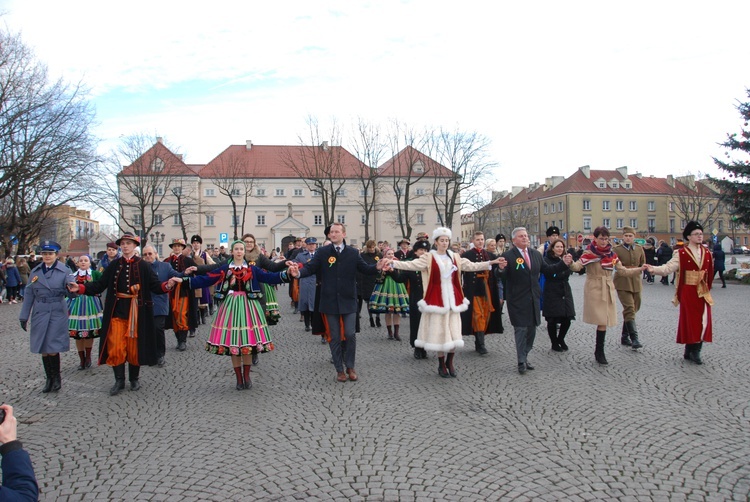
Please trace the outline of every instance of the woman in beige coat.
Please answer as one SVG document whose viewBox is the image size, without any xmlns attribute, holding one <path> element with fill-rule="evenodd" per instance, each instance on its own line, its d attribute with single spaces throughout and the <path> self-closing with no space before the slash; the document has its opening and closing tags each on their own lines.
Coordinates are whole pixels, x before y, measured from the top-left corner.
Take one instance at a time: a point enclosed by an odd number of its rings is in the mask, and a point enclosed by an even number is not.
<svg viewBox="0 0 750 502">
<path fill-rule="evenodd" d="M 616 292 L 613 280 L 614 273 L 626 275 L 634 275 L 642 272 L 643 267 L 631 268 L 624 267 L 612 249 L 609 230 L 603 226 L 594 229 L 594 240 L 584 251 L 579 261 L 570 264 L 570 271 L 579 271 L 586 267 L 586 281 L 584 288 L 583 322 L 596 325 L 596 340 L 595 357 L 597 362 L 602 365 L 608 365 L 604 351 L 604 345 L 607 327 L 617 325 L 616 298 Z"/>
</svg>

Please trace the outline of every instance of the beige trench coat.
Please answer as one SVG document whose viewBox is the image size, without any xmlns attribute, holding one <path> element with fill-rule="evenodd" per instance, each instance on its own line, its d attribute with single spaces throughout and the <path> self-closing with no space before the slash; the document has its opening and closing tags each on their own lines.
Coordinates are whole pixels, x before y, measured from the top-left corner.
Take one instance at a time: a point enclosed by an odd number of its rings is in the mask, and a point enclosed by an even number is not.
<svg viewBox="0 0 750 502">
<path fill-rule="evenodd" d="M 589 324 L 600 326 L 615 326 L 618 321 L 616 309 L 616 293 L 613 278 L 615 272 L 603 269 L 599 261 L 586 264 L 586 281 L 584 287 L 583 322 Z M 642 273 L 641 268 L 627 268 L 618 261 L 615 268 L 618 274 L 629 276 Z M 575 272 L 581 270 L 584 266 L 577 261 L 570 265 L 570 270 Z"/>
</svg>

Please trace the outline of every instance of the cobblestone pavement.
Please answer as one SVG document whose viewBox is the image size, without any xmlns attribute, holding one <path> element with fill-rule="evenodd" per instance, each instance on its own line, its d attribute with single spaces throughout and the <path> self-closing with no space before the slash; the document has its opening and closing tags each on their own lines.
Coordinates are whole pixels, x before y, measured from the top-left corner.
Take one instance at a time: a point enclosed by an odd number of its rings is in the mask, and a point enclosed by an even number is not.
<svg viewBox="0 0 750 502">
<path fill-rule="evenodd" d="M 27 335 L 18 328 L 19 305 L 0 305 L 0 400 L 15 405 L 21 438 L 31 453 L 44 500 L 389 500 L 747 500 L 750 495 L 750 371 L 747 322 L 750 288 L 733 283 L 715 291 L 715 342 L 704 347 L 704 366 L 684 362 L 681 347 L 674 343 L 678 312 L 670 303 L 673 287 L 646 285 L 638 325 L 645 348 L 638 352 L 619 346 L 620 325 L 609 330 L 606 346 L 609 367 L 598 366 L 593 359 L 595 329 L 576 320 L 568 337 L 569 353 L 552 353 L 543 325 L 530 358 L 537 370 L 519 376 L 515 367 L 513 338 L 505 316 L 506 334 L 488 336 L 489 356 L 476 354 L 471 337 L 457 357 L 458 379 L 438 378 L 434 353 L 428 360 L 414 360 L 407 342 L 387 341 L 384 328 L 364 327 L 358 341 L 358 382 L 336 383 L 327 347 L 305 332 L 288 305 L 286 287 L 279 289 L 284 319 L 272 330 L 278 349 L 263 356 L 253 373 L 254 388 L 236 392 L 229 358 L 207 354 L 203 349 L 204 336 L 189 339 L 187 352 L 176 352 L 174 338 L 168 334 L 167 367 L 142 369 L 142 390 L 109 397 L 113 376 L 106 366 L 78 372 L 75 350 L 63 355 L 63 388 L 58 394 L 42 394 L 43 372 L 40 357 L 29 353 Z M 571 278 L 580 320 L 584 277 Z"/>
</svg>

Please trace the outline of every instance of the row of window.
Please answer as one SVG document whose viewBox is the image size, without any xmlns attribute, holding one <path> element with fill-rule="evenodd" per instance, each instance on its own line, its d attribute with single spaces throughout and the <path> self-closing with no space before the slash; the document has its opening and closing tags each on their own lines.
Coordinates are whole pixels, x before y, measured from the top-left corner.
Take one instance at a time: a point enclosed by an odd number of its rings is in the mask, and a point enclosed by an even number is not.
<svg viewBox="0 0 750 502">
<path fill-rule="evenodd" d="M 267 224 L 266 219 L 266 215 L 260 214 L 256 214 L 255 226 L 264 226 Z M 316 213 L 313 217 L 313 225 L 318 226 L 323 226 L 323 215 Z M 205 216 L 205 226 L 215 226 L 215 222 L 214 215 L 208 215 Z M 241 217 L 233 214 L 231 223 L 232 227 L 241 225 Z M 424 213 L 417 213 L 415 216 L 416 220 L 415 223 L 420 225 L 424 224 Z M 163 225 L 163 220 L 162 215 L 154 215 L 154 225 L 159 226 Z M 142 225 L 141 214 L 135 214 L 133 220 L 133 224 L 137 226 Z M 346 215 L 341 214 L 336 216 L 336 221 L 342 224 L 346 224 Z M 180 215 L 173 215 L 173 225 L 181 225 L 181 220 Z M 365 215 L 361 214 L 361 224 L 365 225 Z M 400 224 L 400 219 L 398 216 L 395 223 Z"/>
<path fill-rule="evenodd" d="M 203 193 L 205 197 L 217 197 L 217 188 L 204 188 Z M 263 197 L 267 196 L 267 192 L 265 188 L 255 188 L 254 192 L 254 196 L 259 197 Z M 276 188 L 273 195 L 277 197 L 282 197 L 286 196 L 286 188 Z M 305 191 L 301 188 L 294 188 L 292 191 L 292 196 L 297 197 L 302 197 Z M 234 188 L 230 190 L 230 196 L 241 196 L 244 192 L 239 188 Z M 416 196 L 425 196 L 427 191 L 423 188 L 415 188 L 413 194 Z M 170 190 L 176 196 L 182 195 L 182 187 L 175 187 Z M 163 187 L 155 187 L 155 195 L 159 196 L 163 196 L 165 192 Z M 339 189 L 335 194 L 340 197 L 347 197 L 347 189 Z M 359 196 L 364 197 L 372 192 L 364 189 L 359 189 Z M 437 195 L 445 195 L 445 189 L 438 188 L 433 191 Z M 310 190 L 312 196 L 317 197 L 321 195 L 320 191 L 316 190 Z M 400 196 L 401 194 L 401 187 L 395 187 L 395 193 Z"/>
<path fill-rule="evenodd" d="M 720 232 L 724 232 L 724 220 L 708 220 L 706 226 L 707 232 L 711 231 L 715 228 Z M 583 231 L 589 231 L 592 229 L 592 217 L 583 217 Z M 648 218 L 647 223 L 647 230 L 650 232 L 656 232 L 656 228 L 655 218 Z M 677 233 L 676 222 L 674 218 L 669 218 L 669 233 Z M 624 228 L 625 219 L 621 218 L 617 218 L 615 228 L 620 229 Z M 638 220 L 630 217 L 628 226 L 638 229 Z M 611 218 L 603 218 L 601 225 L 611 229 Z M 687 221 L 681 218 L 679 230 L 684 229 Z M 562 220 L 559 225 L 562 232 Z M 729 227 L 730 231 L 732 227 L 730 221 Z"/>
</svg>

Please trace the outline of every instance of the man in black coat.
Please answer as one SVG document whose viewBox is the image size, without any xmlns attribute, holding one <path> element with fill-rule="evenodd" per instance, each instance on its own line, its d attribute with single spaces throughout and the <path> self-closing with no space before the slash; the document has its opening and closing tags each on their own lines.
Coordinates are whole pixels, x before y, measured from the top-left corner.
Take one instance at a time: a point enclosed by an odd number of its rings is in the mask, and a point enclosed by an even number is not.
<svg viewBox="0 0 750 502">
<path fill-rule="evenodd" d="M 665 241 L 661 241 L 660 245 L 655 254 L 656 254 L 657 264 L 660 266 L 668 263 L 671 259 L 673 255 L 673 250 Z M 662 277 L 660 282 L 664 285 L 669 285 L 669 277 L 666 275 Z"/>
<path fill-rule="evenodd" d="M 357 271 L 369 275 L 374 275 L 383 268 L 383 261 L 379 261 L 377 265 L 369 265 L 365 263 L 358 251 L 345 243 L 346 232 L 343 224 L 333 223 L 328 234 L 331 245 L 320 248 L 311 261 L 305 264 L 300 270 L 300 278 L 316 274 L 321 285 L 319 310 L 324 316 L 328 327 L 329 337 L 329 346 L 337 373 L 337 381 L 344 382 L 348 379 L 355 382 L 358 378 L 355 369 L 356 342 L 355 327 L 357 308 L 356 275 Z M 342 344 L 345 340 L 345 347 L 342 352 Z"/>
<path fill-rule="evenodd" d="M 541 321 L 540 308 L 540 301 L 541 289 L 539 283 L 540 273 L 548 271 L 552 273 L 564 270 L 572 261 L 572 257 L 567 253 L 562 262 L 552 266 L 545 263 L 540 252 L 531 248 L 527 232 L 524 227 L 516 227 L 512 233 L 512 241 L 515 246 L 501 256 L 506 259 L 506 264 L 500 273 L 505 277 L 505 296 L 508 307 L 508 313 L 515 332 L 515 340 L 517 353 L 518 371 L 522 374 L 535 368 L 528 362 L 527 356 L 533 346 L 536 330 Z"/>
</svg>

